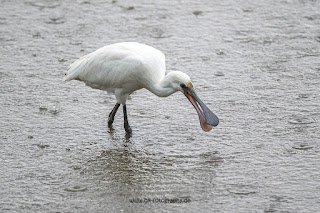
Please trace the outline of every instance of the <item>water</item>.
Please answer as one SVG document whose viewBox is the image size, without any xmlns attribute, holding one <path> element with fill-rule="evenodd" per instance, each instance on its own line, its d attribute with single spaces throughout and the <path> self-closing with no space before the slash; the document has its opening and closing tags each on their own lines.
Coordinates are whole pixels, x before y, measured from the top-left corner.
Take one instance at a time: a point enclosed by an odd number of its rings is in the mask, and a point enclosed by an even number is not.
<svg viewBox="0 0 320 213">
<path fill-rule="evenodd" d="M 320 210 L 319 122 L 320 44 L 320 12 L 319 1 L 182 1 L 104 1 L 35 1 L 4 1 L 0 9 L 1 77 L 0 174 L 0 212 L 184 212 L 307 212 L 316 212 Z M 191 76 L 198 94 L 212 111 L 220 117 L 220 125 L 208 133 L 202 132 L 195 109 L 182 94 L 175 94 L 167 98 L 159 98 L 144 89 L 134 93 L 128 104 L 129 121 L 133 131 L 133 138 L 126 139 L 122 123 L 122 113 L 118 113 L 112 130 L 107 128 L 107 116 L 115 103 L 115 99 L 104 92 L 92 89 L 77 81 L 63 83 L 62 79 L 65 68 L 76 59 L 102 46 L 121 41 L 136 41 L 148 44 L 162 50 L 166 55 L 168 69 L 183 71 Z"/>
</svg>

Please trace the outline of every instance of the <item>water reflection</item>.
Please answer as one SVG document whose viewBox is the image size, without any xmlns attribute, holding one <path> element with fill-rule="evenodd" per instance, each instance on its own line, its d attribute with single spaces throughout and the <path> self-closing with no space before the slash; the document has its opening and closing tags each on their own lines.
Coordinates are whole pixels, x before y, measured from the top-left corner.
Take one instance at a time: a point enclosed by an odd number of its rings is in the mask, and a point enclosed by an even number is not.
<svg viewBox="0 0 320 213">
<path fill-rule="evenodd" d="M 150 195 L 174 198 L 187 198 L 196 197 L 205 192 L 214 186 L 214 179 L 216 176 L 216 169 L 223 161 L 218 152 L 198 154 L 194 155 L 160 155 L 153 153 L 149 153 L 144 150 L 134 149 L 134 146 L 126 147 L 108 150 L 104 150 L 98 155 L 88 160 L 82 173 L 88 177 L 91 182 L 99 181 L 99 185 L 103 185 L 118 194 L 125 194 L 130 197 L 140 195 L 150 196 Z"/>
</svg>

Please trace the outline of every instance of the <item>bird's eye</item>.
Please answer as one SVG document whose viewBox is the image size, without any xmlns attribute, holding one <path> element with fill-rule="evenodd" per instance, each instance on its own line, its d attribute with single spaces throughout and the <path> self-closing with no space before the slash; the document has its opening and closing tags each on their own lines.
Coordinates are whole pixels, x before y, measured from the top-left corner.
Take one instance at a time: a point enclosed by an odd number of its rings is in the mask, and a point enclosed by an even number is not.
<svg viewBox="0 0 320 213">
<path fill-rule="evenodd" d="M 183 88 L 186 88 L 186 85 L 182 83 L 182 84 L 179 85 Z"/>
</svg>

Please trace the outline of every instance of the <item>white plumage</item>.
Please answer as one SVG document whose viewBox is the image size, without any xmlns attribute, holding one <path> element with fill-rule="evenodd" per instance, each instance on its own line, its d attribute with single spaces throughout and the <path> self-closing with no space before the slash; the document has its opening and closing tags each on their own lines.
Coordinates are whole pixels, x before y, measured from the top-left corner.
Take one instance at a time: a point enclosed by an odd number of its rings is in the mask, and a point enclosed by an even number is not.
<svg viewBox="0 0 320 213">
<path fill-rule="evenodd" d="M 177 91 L 183 92 L 188 98 L 197 110 L 202 128 L 206 131 L 208 131 L 218 124 L 218 119 L 200 100 L 195 93 L 189 76 L 179 71 L 175 71 L 169 72 L 166 76 L 165 59 L 164 53 L 150 46 L 133 42 L 123 42 L 105 46 L 89 54 L 82 57 L 70 65 L 63 80 L 68 81 L 73 79 L 83 81 L 86 85 L 96 89 L 106 90 L 110 93 L 114 93 L 116 97 L 117 103 L 109 116 L 109 125 L 113 123 L 114 116 L 120 104 L 124 106 L 125 120 L 125 128 L 127 133 L 131 134 L 131 130 L 126 117 L 126 101 L 128 97 L 133 91 L 145 88 L 158 96 L 163 97 L 170 95 Z M 198 102 L 204 112 L 201 111 L 197 103 Z"/>
<path fill-rule="evenodd" d="M 149 46 L 131 42 L 125 42 L 102 47 L 94 52 L 82 57 L 69 66 L 68 70 L 64 79 L 66 81 L 74 79 L 83 81 L 87 85 L 96 89 L 106 90 L 110 93 L 115 93 L 118 102 L 124 104 L 129 93 L 142 88 L 147 88 L 149 84 L 152 84 L 165 77 L 165 57 L 163 53 Z"/>
</svg>

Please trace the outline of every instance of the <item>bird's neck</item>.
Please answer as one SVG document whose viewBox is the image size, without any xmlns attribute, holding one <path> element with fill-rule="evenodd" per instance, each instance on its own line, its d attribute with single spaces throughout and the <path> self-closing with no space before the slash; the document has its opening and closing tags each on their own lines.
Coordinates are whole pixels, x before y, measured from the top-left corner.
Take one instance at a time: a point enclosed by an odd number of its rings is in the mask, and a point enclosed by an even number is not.
<svg viewBox="0 0 320 213">
<path fill-rule="evenodd" d="M 171 80 L 171 75 L 167 74 L 163 79 L 155 84 L 154 84 L 149 88 L 147 89 L 156 95 L 160 97 L 166 97 L 178 91 L 172 87 Z"/>
</svg>

